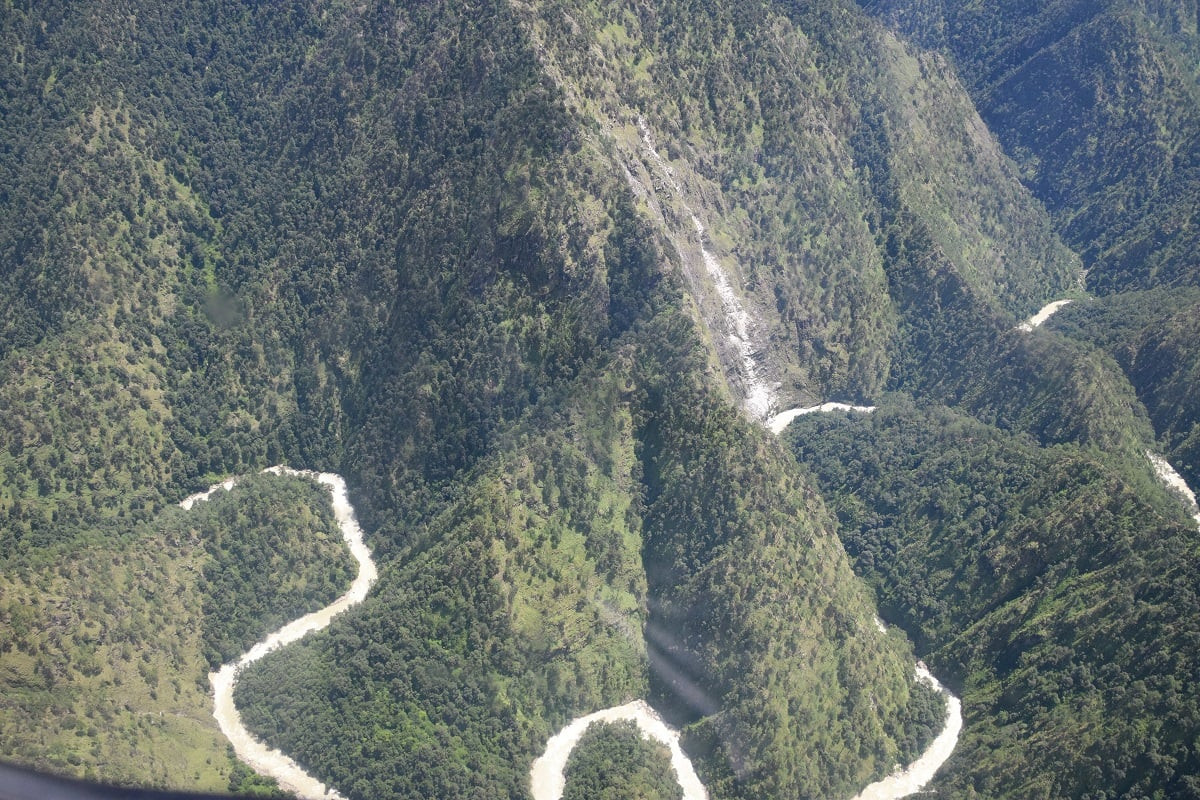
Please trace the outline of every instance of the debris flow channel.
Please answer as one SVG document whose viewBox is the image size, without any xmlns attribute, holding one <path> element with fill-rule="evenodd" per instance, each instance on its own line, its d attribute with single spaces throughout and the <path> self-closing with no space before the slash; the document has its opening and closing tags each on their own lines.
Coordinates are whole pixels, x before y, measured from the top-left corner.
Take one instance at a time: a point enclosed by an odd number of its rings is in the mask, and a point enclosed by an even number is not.
<svg viewBox="0 0 1200 800">
<path fill-rule="evenodd" d="M 348 591 L 331 604 L 294 621 L 264 638 L 237 660 L 224 665 L 209 676 L 214 692 L 214 716 L 239 758 L 257 772 L 275 779 L 283 789 L 312 800 L 343 797 L 309 774 L 291 758 L 259 741 L 245 728 L 232 698 L 239 671 L 268 653 L 327 626 L 335 616 L 363 600 L 378 574 L 348 499 L 344 480 L 336 474 L 294 470 L 278 465 L 263 472 L 309 478 L 329 487 L 335 518 L 360 571 Z M 560 800 L 565 788 L 565 767 L 574 748 L 591 722 L 634 721 L 645 738 L 663 743 L 671 752 L 671 763 L 685 800 L 707 800 L 708 794 L 680 743 L 679 732 L 671 727 L 645 701 L 640 700 L 579 716 L 550 738 L 543 754 L 534 761 L 530 773 L 533 800 Z M 745 410 L 777 435 L 798 416 L 835 411 L 870 414 L 876 407 L 832 402 L 770 414 L 777 398 L 758 370 L 752 340 L 752 321 L 736 295 L 720 262 L 704 247 L 706 233 L 697 216 L 684 204 L 700 242 L 702 259 L 721 299 L 726 319 L 726 334 L 740 357 L 739 371 L 745 392 Z M 898 800 L 921 791 L 953 752 L 962 728 L 961 702 L 934 677 L 922 662 L 917 663 L 913 678 L 932 687 L 946 697 L 947 711 L 944 728 L 918 759 L 865 788 L 852 800 Z M 1200 512 L 1193 492 L 1165 459 L 1151 452 L 1145 453 L 1160 479 L 1187 499 L 1199 526 Z M 668 165 L 658 156 L 646 127 L 641 125 L 646 153 L 666 176 L 682 203 L 682 193 Z M 211 498 L 217 491 L 234 489 L 238 479 L 230 478 L 179 502 L 184 510 Z M 1053 301 L 1017 328 L 1032 332 L 1070 300 Z M 877 617 L 874 624 L 885 635 L 886 627 Z"/>
</svg>

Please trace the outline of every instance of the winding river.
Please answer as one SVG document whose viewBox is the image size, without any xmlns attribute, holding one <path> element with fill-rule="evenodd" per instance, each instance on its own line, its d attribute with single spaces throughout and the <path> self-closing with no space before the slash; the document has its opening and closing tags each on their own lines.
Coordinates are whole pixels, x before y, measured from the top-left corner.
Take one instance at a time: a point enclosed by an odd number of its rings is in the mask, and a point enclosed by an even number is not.
<svg viewBox="0 0 1200 800">
<path fill-rule="evenodd" d="M 338 792 L 311 775 L 292 758 L 258 740 L 245 727 L 232 698 L 240 670 L 267 654 L 329 625 L 335 616 L 363 600 L 378 574 L 347 496 L 345 481 L 338 475 L 276 466 L 262 471 L 271 474 L 309 478 L 330 488 L 334 517 L 359 570 L 349 590 L 329 605 L 293 621 L 270 634 L 237 659 L 208 674 L 214 697 L 214 717 L 239 759 L 260 774 L 275 779 L 283 789 L 307 800 L 345 800 Z M 645 701 L 640 700 L 578 717 L 549 739 L 545 752 L 533 762 L 530 773 L 533 800 L 560 800 L 565 787 L 565 767 L 573 749 L 592 722 L 634 721 L 646 738 L 663 743 L 670 751 L 672 768 L 686 800 L 708 800 L 708 794 L 687 755 L 682 750 L 678 731 L 668 725 Z M 954 749 L 962 724 L 960 703 L 919 662 L 914 676 L 947 696 L 947 721 L 943 730 L 921 757 L 911 765 L 864 789 L 854 800 L 895 800 L 919 790 L 932 776 Z M 828 403 L 805 409 L 792 409 L 772 417 L 771 426 L 777 432 L 800 414 L 839 410 L 869 412 L 874 408 Z M 237 484 L 237 478 L 229 478 L 178 503 L 186 511 L 220 491 L 231 491 Z M 880 632 L 887 631 L 880 620 L 875 620 Z"/>
<path fill-rule="evenodd" d="M 1194 493 L 1183 478 L 1166 459 L 1150 451 L 1146 451 L 1146 455 L 1159 479 L 1168 487 L 1180 495 L 1188 506 L 1194 520 L 1200 530 L 1200 506 Z"/>
<path fill-rule="evenodd" d="M 347 496 L 345 482 L 339 475 L 275 466 L 262 472 L 308 478 L 330 488 L 333 513 L 345 541 L 360 569 L 349 590 L 328 606 L 297 619 L 265 637 L 242 656 L 208 675 L 214 692 L 214 717 L 240 759 L 260 774 L 274 778 L 282 788 L 304 798 L 342 800 L 340 793 L 311 776 L 289 756 L 259 741 L 244 727 L 232 696 L 240 671 L 266 654 L 325 627 L 340 613 L 363 600 L 378 574 Z M 679 732 L 671 727 L 642 699 L 578 717 L 549 739 L 545 752 L 532 763 L 530 776 L 533 800 L 560 800 L 565 787 L 564 771 L 572 750 L 592 722 L 634 721 L 645 737 L 666 744 L 671 754 L 671 764 L 686 800 L 707 800 L 708 794 L 680 743 Z M 778 435 L 798 416 L 834 411 L 872 413 L 875 407 L 832 402 L 770 414 L 776 397 L 757 369 L 751 322 L 719 261 L 704 246 L 706 233 L 697 216 L 684 204 L 699 240 L 702 260 L 717 290 L 726 319 L 726 334 L 739 358 L 739 376 L 744 384 L 746 412 Z M 961 702 L 918 661 L 913 678 L 932 687 L 946 697 L 947 711 L 943 729 L 917 761 L 866 787 L 852 800 L 897 800 L 922 790 L 953 752 L 962 728 Z M 1164 459 L 1148 451 L 1146 455 L 1162 480 L 1188 498 L 1200 525 L 1200 509 L 1189 487 Z M 237 485 L 237 478 L 230 478 L 180 501 L 185 510 Z M 641 126 L 645 149 L 682 200 L 682 193 L 669 168 L 657 154 L 647 128 Z M 1070 300 L 1052 302 L 1017 328 L 1031 332 Z M 876 617 L 878 631 L 886 633 L 886 626 Z"/>
<path fill-rule="evenodd" d="M 797 417 L 814 413 L 821 413 L 835 411 L 840 411 L 864 413 L 871 413 L 875 411 L 876 406 L 859 406 L 836 402 L 828 402 L 814 406 L 792 409 L 775 414 L 766 421 L 766 427 L 773 433 L 778 435 Z"/>
<path fill-rule="evenodd" d="M 260 774 L 275 779 L 281 788 L 307 800 L 343 799 L 337 791 L 327 787 L 281 751 L 269 747 L 254 737 L 244 726 L 233 700 L 233 694 L 238 675 L 243 668 L 276 649 L 300 639 L 308 633 L 327 627 L 333 618 L 350 607 L 362 602 L 377 576 L 377 569 L 363 540 L 363 534 L 347 496 L 345 481 L 340 475 L 274 466 L 262 472 L 311 479 L 330 488 L 332 510 L 344 540 L 358 565 L 358 573 L 347 592 L 325 607 L 291 622 L 267 636 L 239 658 L 222 666 L 208 676 L 214 692 L 214 716 L 222 732 L 230 741 L 238 758 Z M 195 503 L 206 501 L 217 491 L 233 489 L 238 479 L 231 478 L 184 499 L 179 505 L 190 510 Z"/>
</svg>

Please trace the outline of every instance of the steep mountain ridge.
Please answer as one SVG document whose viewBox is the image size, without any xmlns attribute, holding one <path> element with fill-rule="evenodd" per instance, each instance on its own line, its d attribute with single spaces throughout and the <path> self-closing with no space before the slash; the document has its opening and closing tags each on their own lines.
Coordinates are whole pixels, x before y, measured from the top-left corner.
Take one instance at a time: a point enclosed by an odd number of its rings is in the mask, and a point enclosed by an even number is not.
<svg viewBox="0 0 1200 800">
<path fill-rule="evenodd" d="M 831 509 L 794 455 L 746 416 L 835 399 L 872 403 L 888 389 L 977 418 L 961 425 L 1006 445 L 976 459 L 1020 474 L 1048 463 L 1054 470 L 1045 524 L 1016 526 L 1017 549 L 970 543 L 950 567 L 968 571 L 994 555 L 996 569 L 1061 554 L 1055 529 L 1097 516 L 1131 526 L 1138 509 L 1172 508 L 1142 456 L 1155 438 L 1119 353 L 1051 331 L 1013 328 L 1045 300 L 1078 290 L 1081 264 L 1054 232 L 1073 235 L 1020 181 L 947 64 L 937 53 L 916 52 L 850 2 L 12 3 L 1 15 L 0 258 L 14 288 L 1 301 L 0 535 L 5 570 L 96 539 L 118 548 L 123 529 L 217 478 L 284 461 L 347 475 L 381 571 L 378 587 L 355 612 L 245 673 L 237 698 L 249 726 L 351 796 L 520 797 L 545 736 L 579 713 L 647 696 L 674 719 L 713 797 L 849 796 L 919 750 L 930 734 L 930 697 L 912 679 L 912 654 L 899 634 L 881 635 L 870 595 L 851 571 Z M 1054 784 L 1044 755 L 1010 745 L 1060 708 L 1010 675 L 972 685 L 966 678 L 1011 655 L 1002 635 L 973 640 L 954 626 L 984 618 L 979 597 L 907 560 L 886 574 L 866 569 L 888 608 L 908 581 L 935 599 L 905 612 L 922 652 L 953 643 L 958 660 L 936 651 L 974 692 L 966 696 L 972 753 L 1005 746 L 975 773 L 954 764 L 940 786 L 1018 797 Z M 1193 558 L 1171 520 L 1155 553 L 1179 555 L 1169 588 L 1132 558 L 1110 571 L 1157 595 L 1174 593 Z M 170 784 L 188 783 L 178 764 L 148 777 L 80 748 L 56 767 Z M 1144 619 L 1164 662 L 1187 663 L 1158 617 L 1119 617 L 1114 631 Z M 1047 568 L 1037 598 L 1093 598 L 1074 593 L 1075 572 Z M 1186 713 L 1154 751 L 1188 768 Z M 1036 685 L 1039 670 L 1058 675 L 1047 633 L 1018 679 Z M 199 587 L 202 617 L 216 620 L 235 585 Z M 1125 732 L 1150 723 L 1134 696 L 1113 704 Z M 1118 765 L 1142 791 L 1157 765 Z M 1187 327 L 1162 352 L 1186 350 Z"/>
<path fill-rule="evenodd" d="M 792 480 L 781 450 L 699 380 L 706 360 L 687 319 L 674 311 L 650 322 L 617 367 L 565 406 L 549 406 L 515 430 L 502 456 L 474 476 L 463 497 L 430 525 L 439 532 L 396 563 L 362 613 L 334 625 L 328 638 L 265 658 L 241 680 L 238 699 L 250 728 L 300 757 L 351 797 L 388 793 L 454 797 L 481 788 L 517 797 L 548 735 L 574 714 L 646 696 L 686 724 L 684 740 L 712 797 L 846 792 L 883 773 L 902 756 L 898 743 L 916 711 L 910 661 L 896 641 L 875 636 L 869 610 L 816 498 Z M 374 746 L 365 754 L 352 738 L 333 746 L 318 733 L 333 724 L 371 736 Z M 430 753 L 444 735 L 475 755 L 467 765 Z M 636 475 L 648 494 L 624 511 L 618 504 Z M 366 642 L 388 642 L 371 660 L 346 659 Z M 732 486 L 757 486 L 760 500 L 747 509 Z M 850 760 L 811 757 L 853 748 L 860 755 Z M 501 706 L 472 702 L 477 695 L 506 698 Z M 708 497 L 710 485 L 730 485 L 728 493 Z M 558 418 L 556 427 L 539 424 L 541 412 Z"/>
<path fill-rule="evenodd" d="M 1023 188 L 952 76 L 935 57 L 912 54 L 880 27 L 866 21 L 852 4 L 839 3 L 831 14 L 810 3 L 781 8 L 750 2 L 694 9 L 684 3 L 651 9 L 631 4 L 559 3 L 517 4 L 542 60 L 574 108 L 595 120 L 595 134 L 607 140 L 623 171 L 681 255 L 700 317 L 718 344 L 726 324 L 697 250 L 695 216 L 707 233 L 706 243 L 757 326 L 752 349 L 759 369 L 780 384 L 777 410 L 839 395 L 866 399 L 886 384 L 898 317 L 888 296 L 881 230 L 902 208 L 924 219 L 973 293 L 994 312 L 1024 316 L 1047 297 L 1073 284 L 1079 265 L 1051 231 L 1044 213 Z M 738 365 L 726 357 L 727 373 L 738 373 Z M 839 13 L 856 24 L 836 25 Z"/>
<path fill-rule="evenodd" d="M 382 572 L 377 592 L 315 640 L 266 659 L 238 684 L 248 700 L 245 718 L 351 796 L 521 795 L 528 763 L 555 724 L 585 709 L 648 694 L 652 668 L 669 661 L 702 665 L 701 690 L 729 713 L 700 723 L 695 733 L 719 796 L 853 789 L 886 771 L 915 741 L 907 729 L 916 690 L 902 641 L 850 635 L 870 628 L 871 611 L 821 510 L 782 451 L 727 404 L 699 333 L 677 311 L 685 304 L 667 243 L 639 213 L 630 187 L 548 79 L 508 6 L 250 8 L 198 2 L 165 14 L 101 3 L 84 13 L 51 5 L 14 9 L 4 34 L 29 56 L 17 88 L 71 60 L 33 94 L 8 131 L 30 120 L 51 126 L 42 99 L 67 118 L 79 107 L 119 105 L 149 133 L 135 151 L 197 210 L 189 239 L 164 255 L 171 267 L 108 258 L 135 283 L 160 277 L 161 315 L 114 311 L 122 293 L 95 297 L 89 311 L 112 317 L 109 339 L 139 332 L 163 370 L 165 412 L 150 431 L 171 472 L 142 482 L 144 515 L 219 476 L 282 460 L 300 466 L 346 465 Z M 655 504 L 660 536 L 699 558 L 676 576 L 689 586 L 650 585 L 642 557 L 648 419 L 657 416 L 654 452 L 661 463 L 705 464 L 732 489 L 704 520 L 690 502 Z M 64 540 L 90 532 L 61 474 L 77 465 L 47 426 L 50 492 L 13 478 L 20 510 L 36 495 L 48 536 Z M 651 606 L 669 590 L 679 601 L 712 601 L 715 610 L 663 659 L 648 656 L 642 634 Z M 108 432 L 133 403 L 121 395 L 78 446 L 102 464 Z M 733 572 L 756 598 L 752 615 L 706 577 L 705 563 Z M 740 507 L 735 486 L 742 481 L 769 489 L 788 511 Z M 76 334 L 68 322 L 41 327 L 31 347 L 64 348 Z M 700 429 L 678 430 L 688 415 L 665 415 L 660 394 L 704 410 Z M 695 498 L 704 488 L 675 475 L 658 479 L 663 497 Z M 45 161 L 66 169 L 90 154 L 62 148 L 42 140 Z M 98 219 L 65 204 L 37 224 L 50 229 L 76 214 L 88 226 Z M 808 637 L 811 663 L 772 648 Z M 767 556 L 800 590 L 784 591 L 760 561 Z M 22 536 L 9 558 L 31 558 L 44 543 Z M 61 55 L 93 37 L 103 58 Z M 733 645 L 754 642 L 755 671 Z"/>
</svg>

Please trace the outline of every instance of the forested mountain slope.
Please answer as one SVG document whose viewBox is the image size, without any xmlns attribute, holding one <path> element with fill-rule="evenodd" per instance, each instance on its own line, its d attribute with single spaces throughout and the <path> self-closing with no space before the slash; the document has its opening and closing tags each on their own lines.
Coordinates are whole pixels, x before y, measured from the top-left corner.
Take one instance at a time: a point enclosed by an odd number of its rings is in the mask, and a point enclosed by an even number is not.
<svg viewBox="0 0 1200 800">
<path fill-rule="evenodd" d="M 909 212 L 934 231 L 948 262 L 988 312 L 1021 316 L 1078 281 L 1078 261 L 1053 234 L 1044 211 L 1029 195 L 941 59 L 909 51 L 849 3 L 729 4 L 666 3 L 652 8 L 630 3 L 547 2 L 519 4 L 545 64 L 570 103 L 590 118 L 649 213 L 669 235 L 713 340 L 722 339 L 713 290 L 700 262 L 691 215 L 703 224 L 710 249 L 724 266 L 756 323 L 749 332 L 769 377 L 780 381 L 781 407 L 838 394 L 867 399 L 887 383 L 898 319 L 887 289 L 883 229 L 901 212 Z"/>
<path fill-rule="evenodd" d="M 719 342 L 726 322 L 704 302 L 713 292 L 698 261 L 688 215 L 703 216 L 714 249 L 759 325 L 749 332 L 770 377 L 779 379 L 779 407 L 834 397 L 870 400 L 886 387 L 939 398 L 1001 427 L 1028 431 L 1045 442 L 1079 441 L 1134 452 L 1149 446 L 1154 434 L 1119 368 L 1096 349 L 1051 336 L 1028 337 L 1013 330 L 1013 320 L 1055 294 L 1076 291 L 1082 278 L 1078 261 L 1051 232 L 1049 218 L 1018 182 L 1016 171 L 988 132 L 942 59 L 908 50 L 849 4 L 832 4 L 853 26 L 819 3 L 767 8 L 750 2 L 697 13 L 668 4 L 653 11 L 601 4 L 540 4 L 525 10 L 548 68 L 571 102 L 594 117 L 638 196 L 670 237 L 711 338 Z M 729 71 L 700 56 L 714 52 L 741 67 Z M 698 94 L 710 102 L 688 104 Z"/>
<path fill-rule="evenodd" d="M 667 749 L 663 745 L 646 742 L 634 725 L 627 723 L 612 725 L 596 724 L 587 730 L 567 768 L 567 782 L 563 800 L 619 800 L 624 797 L 639 800 L 680 800 L 682 792 L 674 780 Z"/>
<path fill-rule="evenodd" d="M 352 569 L 329 510 L 329 492 L 305 480 L 258 475 L 188 511 L 172 507 L 121 535 L 53 545 L 20 563 L 7 563 L 0 586 L 0 679 L 5 684 L 0 716 L 0 749 L 6 757 L 50 771 L 68 770 L 109 782 L 167 787 L 184 785 L 199 791 L 254 791 L 267 783 L 237 762 L 213 721 L 207 671 L 284 621 L 325 604 L 339 593 Z"/>
<path fill-rule="evenodd" d="M 526 797 L 530 764 L 555 729 L 576 715 L 644 696 L 673 720 L 714 798 L 848 797 L 922 749 L 941 708 L 913 679 L 910 647 L 874 626 L 872 595 L 853 573 L 838 528 L 887 607 L 966 689 L 970 753 L 998 742 L 994 758 L 959 763 L 941 785 L 998 797 L 1093 786 L 1093 779 L 1053 784 L 1049 755 L 1016 746 L 1022 729 L 1083 720 L 1001 676 L 972 681 L 995 666 L 998 636 L 971 637 L 1006 585 L 963 587 L 916 557 L 885 567 L 861 560 L 877 530 L 857 525 L 819 447 L 792 451 L 758 425 L 764 413 L 827 398 L 873 400 L 889 390 L 954 407 L 945 414 L 987 442 L 976 478 L 1052 468 L 1056 480 L 1007 490 L 988 523 L 1032 552 L 1055 555 L 1060 522 L 1098 550 L 1096 570 L 1036 569 L 1037 598 L 1092 598 L 1072 581 L 1107 570 L 1157 593 L 1167 553 L 1185 578 L 1195 565 L 1176 502 L 1155 483 L 1143 456 L 1163 422 L 1147 388 L 1105 338 L 1013 329 L 1045 300 L 1079 290 L 1082 264 L 1060 237 L 1076 235 L 992 136 L 945 58 L 910 47 L 848 0 L 624 3 L 581 0 L 265 5 L 198 0 L 172 5 L 102 1 L 11 3 L 0 16 L 0 233 L 0 408 L 0 559 L 31 596 L 58 590 L 49 562 L 59 552 L 123 567 L 134 548 L 168 534 L 172 503 L 215 479 L 281 462 L 344 473 L 381 572 L 368 598 L 319 634 L 269 655 L 242 674 L 237 694 L 247 725 L 350 797 Z M 156 656 L 181 630 L 169 615 L 147 619 L 139 640 L 162 679 L 186 686 L 189 709 L 202 707 L 203 672 L 279 619 L 250 574 L 232 566 L 187 584 L 172 603 L 197 615 L 185 659 Z M 41 686 L 35 699 L 67 749 L 6 738 L 2 755 L 108 778 L 173 785 L 222 779 L 227 757 L 211 721 L 197 718 L 192 761 L 165 760 L 146 773 L 127 762 L 160 731 L 122 722 L 123 751 Z M 1122 766 L 1121 791 L 1148 791 L 1169 758 L 1187 787 L 1185 743 L 1200 733 L 1185 691 L 1154 686 L 1175 714 L 1151 760 Z M 1089 769 L 1119 736 L 1157 724 L 1162 710 L 1132 699 L 1077 763 Z M 179 537 L 135 554 L 137 570 L 166 577 L 201 558 L 198 541 Z M 1159 623 L 1141 625 L 1138 642 L 1161 651 L 1163 682 L 1186 668 L 1188 639 Z M 118 647 L 112 622 L 146 605 L 138 596 L 100 595 L 98 648 Z M 970 451 L 975 439 L 929 442 L 904 436 L 877 469 L 895 469 L 937 446 Z M 972 570 L 988 548 L 979 525 L 952 555 L 924 540 L 921 549 Z M 900 508 L 925 533 L 962 520 L 949 508 Z M 1077 645 L 1089 669 L 1127 670 L 1128 654 Z M 13 649 L 0 653 L 6 698 L 29 677 Z M 64 654 L 64 670 L 93 671 L 85 636 Z M 1041 649 L 1021 680 L 1062 674 Z M 141 696 L 124 700 L 132 720 L 161 707 Z M 342 572 L 294 584 L 331 593 Z M 1141 619 L 1120 608 L 1103 618 L 1122 631 Z M 1015 534 L 1001 523 L 1027 511 L 1041 517 Z M 883 513 L 888 499 L 863 494 L 864 515 Z M 222 524 L 242 531 L 262 521 L 232 514 Z M 1156 534 L 1153 558 L 1124 558 Z M 759 389 L 769 404 L 748 414 L 742 404 Z M 222 552 L 268 558 L 237 540 Z M 1184 269 L 1166 249 L 1162 275 Z M 26 611 L 0 618 L 15 630 Z"/>
<path fill-rule="evenodd" d="M 889 228 L 886 249 L 891 290 L 901 315 L 900 337 L 890 388 L 956 407 L 989 424 L 1007 430 L 1027 433 L 1043 444 L 1084 443 L 1128 456 L 1139 454 L 1152 445 L 1155 436 L 1146 413 L 1118 364 L 1093 343 L 1071 340 L 1046 330 L 1023 331 L 986 307 L 958 275 L 926 225 L 906 214 Z"/>
<path fill-rule="evenodd" d="M 854 791 L 914 748 L 907 721 L 920 717 L 908 654 L 895 638 L 861 638 L 872 613 L 820 508 L 784 453 L 737 415 L 686 317 L 672 255 L 583 119 L 567 108 L 507 6 L 290 10 L 208 4 L 130 15 L 124 6 L 14 8 L 4 18 L 6 39 L 22 57 L 7 66 L 8 205 L 35 218 L 4 230 L 15 282 L 6 388 L 36 419 L 8 424 L 5 555 L 14 566 L 86 536 L 109 536 L 218 476 L 278 461 L 343 469 L 360 488 L 356 498 L 383 570 L 373 597 L 316 640 L 262 664 L 295 682 L 264 686 L 273 719 L 335 717 L 332 726 L 288 726 L 278 739 L 355 797 L 386 791 L 420 796 L 521 795 L 528 763 L 554 724 L 579 711 L 645 694 L 652 686 L 642 628 L 668 600 L 689 636 L 663 645 L 663 661 L 688 666 L 708 705 L 685 707 L 690 688 L 662 678 L 661 703 L 678 705 L 718 796 Z M 701 457 L 731 489 L 708 518 L 685 499 L 705 490 L 684 480 Z M 645 520 L 653 518 L 660 545 L 692 554 L 663 577 L 643 557 Z M 86 175 L 89 169 L 127 184 L 52 188 L 42 205 L 27 200 L 50 172 Z M 642 458 L 652 425 L 658 462 L 682 464 L 685 475 L 658 478 L 660 499 L 651 505 Z M 704 408 L 711 440 L 663 406 L 661 382 L 687 388 L 670 401 Z M 43 286 L 63 288 L 36 318 L 18 314 Z M 80 410 L 53 403 L 55 385 L 74 381 Z M 632 368 L 631 352 L 656 353 L 671 365 Z M 26 229 L 65 234 L 66 244 L 27 239 Z M 704 583 L 724 570 L 743 577 L 729 588 Z M 763 504 L 747 510 L 739 498 L 761 484 Z M 772 648 L 805 640 L 809 658 Z M 802 589 L 784 590 L 762 558 Z M 510 482 L 508 506 L 490 501 Z M 558 433 L 563 413 L 582 418 Z M 690 618 L 703 603 L 712 617 Z"/>
<path fill-rule="evenodd" d="M 654 321 L 600 383 L 571 393 L 582 399 L 534 413 L 462 489 L 463 497 L 430 525 L 438 532 L 398 560 L 358 619 L 338 626 L 330 637 L 270 656 L 238 685 L 248 724 L 270 735 L 357 797 L 387 794 L 456 797 L 484 790 L 519 796 L 532 760 L 550 733 L 574 713 L 647 695 L 690 726 L 684 734 L 714 797 L 846 794 L 895 763 L 910 711 L 910 663 L 873 631 L 867 603 L 848 569 L 819 501 L 795 482 L 782 450 L 695 383 L 705 363 L 688 320 L 674 312 Z M 332 726 L 361 733 L 331 744 L 320 732 Z M 810 755 L 850 749 L 860 755 L 831 762 Z M 630 506 L 630 481 L 646 481 Z M 465 762 L 447 755 L 460 748 L 472 756 Z"/>
<path fill-rule="evenodd" d="M 1144 292 L 1131 292 L 1080 303 L 1053 321 L 1052 328 L 1073 338 L 1095 343 L 1111 354 L 1125 371 L 1145 407 L 1163 444 L 1162 451 L 1193 488 L 1200 484 L 1200 370 L 1200 292 L 1161 289 Z"/>
<path fill-rule="evenodd" d="M 913 633 L 919 647 L 962 688 L 966 723 L 960 747 L 936 782 L 937 790 L 958 797 L 1196 797 L 1200 762 L 1192 737 L 1200 724 L 1195 647 L 1200 630 L 1196 591 L 1199 565 L 1195 528 L 1178 501 L 1149 479 L 1141 465 L 1108 460 L 1099 451 L 1068 445 L 1045 449 L 936 406 L 921 410 L 900 400 L 866 419 L 806 417 L 794 423 L 789 435 L 799 457 L 810 464 L 842 525 L 842 537 L 859 570 L 877 588 L 882 612 Z"/>
<path fill-rule="evenodd" d="M 984 118 L 1021 168 L 1024 181 L 1050 210 L 1064 239 L 1080 253 L 1088 270 L 1088 286 L 1102 293 L 1161 285 L 1195 285 L 1200 279 L 1195 199 L 1200 182 L 1200 87 L 1197 83 L 1196 59 L 1199 46 L 1196 5 L 1188 0 L 1145 2 L 1138 0 L 1055 0 L 964 3 L 941 0 L 865 0 L 862 4 L 923 45 L 948 52 Z"/>
</svg>

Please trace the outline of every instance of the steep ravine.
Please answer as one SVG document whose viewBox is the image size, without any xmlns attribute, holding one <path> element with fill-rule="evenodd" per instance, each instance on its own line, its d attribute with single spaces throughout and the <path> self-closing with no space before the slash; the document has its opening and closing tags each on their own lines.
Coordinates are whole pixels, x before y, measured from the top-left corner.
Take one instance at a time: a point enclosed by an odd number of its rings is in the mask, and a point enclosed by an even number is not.
<svg viewBox="0 0 1200 800">
<path fill-rule="evenodd" d="M 1148 450 L 1144 453 L 1159 480 L 1170 489 L 1181 497 L 1187 506 L 1190 513 L 1200 530 L 1200 507 L 1195 494 L 1184 479 L 1164 457 Z M 1029 319 L 1017 326 L 1018 330 L 1030 332 L 1042 325 L 1063 307 L 1071 303 L 1070 298 L 1049 302 Z"/>
<path fill-rule="evenodd" d="M 717 322 L 705 317 L 705 324 L 718 340 L 718 352 L 726 354 L 725 361 L 733 361 L 732 367 L 744 397 L 743 402 L 746 409 L 755 420 L 764 420 L 774 409 L 778 400 L 773 385 L 765 376 L 759 356 L 761 348 L 757 341 L 756 322 L 734 288 L 727 271 L 707 245 L 708 234 L 698 215 L 688 202 L 673 169 L 659 154 L 651 131 L 644 119 L 639 118 L 638 123 L 643 161 L 652 175 L 657 174 L 670 190 L 672 197 L 666 198 L 666 204 L 677 204 L 687 216 L 695 235 L 700 257 L 707 277 L 719 298 L 721 317 Z M 653 202 L 652 191 L 641 185 L 627 167 L 626 176 L 635 194 Z M 687 248 L 674 237 L 669 236 L 685 266 L 691 261 Z M 687 269 L 693 292 L 699 297 L 705 293 L 703 284 Z M 665 229 L 670 229 L 660 203 L 651 202 Z"/>
</svg>

